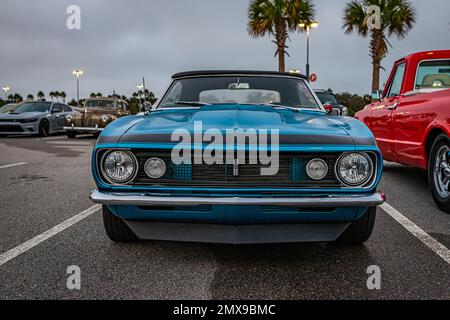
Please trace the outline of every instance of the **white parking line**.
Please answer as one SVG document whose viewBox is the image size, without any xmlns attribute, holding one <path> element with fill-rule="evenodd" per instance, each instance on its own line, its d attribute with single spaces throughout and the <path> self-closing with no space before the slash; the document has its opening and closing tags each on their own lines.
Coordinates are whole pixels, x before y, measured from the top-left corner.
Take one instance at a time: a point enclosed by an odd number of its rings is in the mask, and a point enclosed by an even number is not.
<svg viewBox="0 0 450 320">
<path fill-rule="evenodd" d="M 383 210 L 393 218 L 399 223 L 408 231 L 422 242 L 428 247 L 450 265 L 450 250 L 440 243 L 411 221 L 390 205 L 386 203 L 379 207 Z"/>
<path fill-rule="evenodd" d="M 83 212 L 78 214 L 73 217 L 54 227 L 35 237 L 12 249 L 0 255 L 0 266 L 15 258 L 61 232 L 79 222 L 95 213 L 101 209 L 101 205 L 96 205 Z"/>
<path fill-rule="evenodd" d="M 8 165 L 0 166 L 0 169 L 4 169 L 14 167 L 24 165 L 28 163 L 26 162 L 19 162 L 21 163 L 17 163 Z"/>
<path fill-rule="evenodd" d="M 56 136 L 52 137 L 40 138 L 39 140 L 45 141 L 56 140 L 62 140 L 66 138 L 65 136 Z"/>
</svg>

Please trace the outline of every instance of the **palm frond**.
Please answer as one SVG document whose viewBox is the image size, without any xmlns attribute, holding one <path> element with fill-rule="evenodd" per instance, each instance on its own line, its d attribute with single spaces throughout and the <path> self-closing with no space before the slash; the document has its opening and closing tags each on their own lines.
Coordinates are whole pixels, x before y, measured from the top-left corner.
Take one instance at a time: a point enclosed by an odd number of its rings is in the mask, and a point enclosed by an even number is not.
<svg viewBox="0 0 450 320">
<path fill-rule="evenodd" d="M 369 30 L 367 26 L 367 21 L 366 6 L 362 3 L 356 0 L 351 0 L 346 6 L 344 13 L 343 21 L 344 21 L 343 27 L 346 34 L 351 34 L 352 32 L 356 32 L 360 35 L 364 37 L 368 35 Z"/>
</svg>

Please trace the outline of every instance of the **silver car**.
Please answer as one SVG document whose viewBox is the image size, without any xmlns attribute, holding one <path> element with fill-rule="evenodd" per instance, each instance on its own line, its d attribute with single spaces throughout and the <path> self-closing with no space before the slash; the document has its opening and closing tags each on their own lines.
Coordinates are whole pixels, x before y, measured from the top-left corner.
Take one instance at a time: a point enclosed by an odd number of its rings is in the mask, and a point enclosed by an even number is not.
<svg viewBox="0 0 450 320">
<path fill-rule="evenodd" d="M 10 103 L 12 104 L 7 104 L 1 107 L 0 108 L 0 114 L 3 113 L 8 113 L 14 111 L 14 110 L 16 106 L 16 104 Z"/>
<path fill-rule="evenodd" d="M 65 117 L 69 114 L 74 113 L 74 110 L 70 107 L 62 103 L 54 102 L 29 101 L 19 104 L 15 110 L 9 113 L 4 114 L 0 114 L 0 135 L 38 135 L 44 137 L 57 132 L 63 132 L 64 122 Z"/>
</svg>

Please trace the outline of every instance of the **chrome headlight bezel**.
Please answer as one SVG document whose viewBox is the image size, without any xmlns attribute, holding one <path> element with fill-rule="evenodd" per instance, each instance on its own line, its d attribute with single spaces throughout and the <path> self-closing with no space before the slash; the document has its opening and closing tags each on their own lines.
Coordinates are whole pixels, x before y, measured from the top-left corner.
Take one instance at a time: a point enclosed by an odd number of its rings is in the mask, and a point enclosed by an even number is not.
<svg viewBox="0 0 450 320">
<path fill-rule="evenodd" d="M 167 173 L 167 165 L 163 159 L 156 157 L 152 157 L 147 160 L 144 167 L 144 170 L 148 177 L 155 180 L 160 179 Z M 151 162 L 155 162 L 155 161 L 162 165 L 161 168 L 162 169 L 160 174 L 156 175 L 152 174 L 149 169 L 148 166 L 150 163 Z"/>
<path fill-rule="evenodd" d="M 306 166 L 306 173 L 309 178 L 315 181 L 319 181 L 324 179 L 327 175 L 329 171 L 329 169 L 328 165 L 325 160 L 324 160 L 320 158 L 315 158 L 309 161 L 308 162 Z M 319 177 L 313 177 L 311 173 L 310 172 L 310 165 L 314 162 L 318 162 L 322 164 L 323 164 L 325 171 L 323 175 Z"/>
<path fill-rule="evenodd" d="M 103 178 L 109 183 L 113 185 L 126 185 L 133 181 L 136 177 L 138 173 L 139 169 L 139 165 L 137 159 L 133 153 L 129 151 L 125 150 L 109 150 L 105 152 L 104 152 L 99 163 L 100 171 Z M 112 178 L 107 174 L 104 167 L 105 165 L 105 161 L 108 156 L 116 152 L 120 152 L 130 156 L 134 165 L 132 173 L 128 178 L 120 181 Z"/>
<path fill-rule="evenodd" d="M 377 165 L 376 160 L 372 159 L 372 158 L 368 153 L 362 152 L 348 152 L 341 155 L 336 162 L 335 167 L 335 172 L 336 176 L 341 183 L 347 187 L 353 187 L 351 188 L 360 187 L 364 187 L 374 179 Z M 352 183 L 347 181 L 341 176 L 340 171 L 340 167 L 342 160 L 346 157 L 351 155 L 357 155 L 362 156 L 368 161 L 369 167 L 369 174 L 365 178 L 365 179 L 357 183 Z"/>
</svg>

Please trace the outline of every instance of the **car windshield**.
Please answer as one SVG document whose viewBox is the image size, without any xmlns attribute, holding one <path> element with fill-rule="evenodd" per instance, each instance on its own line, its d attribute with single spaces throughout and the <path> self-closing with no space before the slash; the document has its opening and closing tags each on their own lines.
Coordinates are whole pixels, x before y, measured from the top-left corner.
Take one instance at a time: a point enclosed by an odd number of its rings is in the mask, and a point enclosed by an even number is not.
<svg viewBox="0 0 450 320">
<path fill-rule="evenodd" d="M 115 102 L 111 100 L 87 100 L 85 103 L 85 107 L 92 108 L 114 108 L 115 106 Z"/>
<path fill-rule="evenodd" d="M 45 112 L 49 111 L 51 104 L 52 103 L 46 102 L 27 102 L 18 106 L 13 112 L 17 114 L 29 112 Z"/>
<path fill-rule="evenodd" d="M 334 95 L 330 93 L 316 92 L 317 95 L 322 104 L 337 104 L 338 102 Z"/>
<path fill-rule="evenodd" d="M 198 77 L 175 80 L 167 92 L 159 105 L 159 108 L 169 108 L 208 105 L 239 104 L 283 106 L 294 108 L 303 108 L 319 110 L 321 109 L 303 79 L 297 78 L 282 77 L 222 76 L 215 77 Z"/>
</svg>

